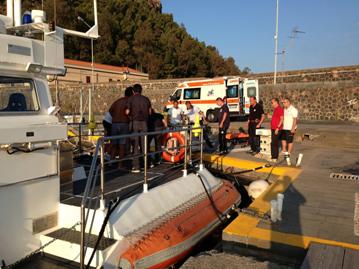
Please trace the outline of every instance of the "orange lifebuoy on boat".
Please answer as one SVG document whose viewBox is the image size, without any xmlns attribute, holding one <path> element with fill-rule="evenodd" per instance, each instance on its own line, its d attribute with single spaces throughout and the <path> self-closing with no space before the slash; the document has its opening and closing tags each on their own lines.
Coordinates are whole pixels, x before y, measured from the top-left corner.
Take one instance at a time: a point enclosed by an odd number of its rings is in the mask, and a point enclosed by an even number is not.
<svg viewBox="0 0 359 269">
<path fill-rule="evenodd" d="M 169 162 L 176 163 L 177 163 L 183 160 L 185 153 L 185 148 L 179 146 L 184 146 L 185 144 L 185 140 L 184 136 L 179 133 L 167 133 L 166 135 L 165 133 L 163 140 L 163 144 L 166 149 L 162 154 L 163 159 Z"/>
</svg>

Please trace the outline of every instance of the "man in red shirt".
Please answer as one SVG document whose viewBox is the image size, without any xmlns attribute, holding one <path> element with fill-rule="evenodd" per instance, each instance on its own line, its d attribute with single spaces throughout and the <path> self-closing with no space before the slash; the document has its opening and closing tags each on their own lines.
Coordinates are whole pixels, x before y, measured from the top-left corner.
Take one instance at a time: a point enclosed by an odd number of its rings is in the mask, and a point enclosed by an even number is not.
<svg viewBox="0 0 359 269">
<path fill-rule="evenodd" d="M 271 104 L 274 110 L 273 113 L 271 121 L 271 153 L 272 161 L 275 162 L 277 161 L 279 154 L 279 142 L 281 134 L 281 131 L 283 127 L 284 112 L 283 108 L 279 105 L 279 101 L 276 97 L 271 100 Z"/>
</svg>

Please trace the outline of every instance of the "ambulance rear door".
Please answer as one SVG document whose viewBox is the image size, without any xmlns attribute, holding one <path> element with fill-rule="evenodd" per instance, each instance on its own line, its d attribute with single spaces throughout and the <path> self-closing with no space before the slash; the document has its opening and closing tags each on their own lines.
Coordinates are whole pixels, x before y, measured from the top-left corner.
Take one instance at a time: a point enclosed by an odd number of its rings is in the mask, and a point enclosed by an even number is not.
<svg viewBox="0 0 359 269">
<path fill-rule="evenodd" d="M 254 80 L 244 79 L 242 84 L 243 90 L 242 102 L 244 106 L 244 114 L 247 115 L 249 114 L 250 102 L 249 98 L 252 96 L 255 96 L 258 101 L 259 99 L 259 93 L 258 80 Z"/>
<path fill-rule="evenodd" d="M 231 114 L 235 114 L 234 113 L 238 114 L 240 111 L 240 100 L 239 89 L 240 79 L 238 78 L 234 78 L 232 79 L 228 79 L 227 84 L 226 94 L 227 100 L 227 104 L 229 108 Z"/>
</svg>

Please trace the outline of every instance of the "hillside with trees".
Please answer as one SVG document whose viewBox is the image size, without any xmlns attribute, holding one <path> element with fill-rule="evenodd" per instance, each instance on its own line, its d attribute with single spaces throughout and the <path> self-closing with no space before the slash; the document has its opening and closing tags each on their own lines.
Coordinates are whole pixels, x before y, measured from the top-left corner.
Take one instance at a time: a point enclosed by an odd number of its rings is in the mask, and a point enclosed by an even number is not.
<svg viewBox="0 0 359 269">
<path fill-rule="evenodd" d="M 176 23 L 171 14 L 162 13 L 160 1 L 156 0 L 98 0 L 99 33 L 102 37 L 95 42 L 95 61 L 114 65 L 127 66 L 149 73 L 151 78 L 205 77 L 228 75 L 238 75 L 240 71 L 232 57 L 224 58 L 215 47 L 207 45 L 188 34 L 184 26 Z M 93 22 L 92 0 L 23 0 L 23 10 L 41 9 L 42 5 L 47 14 L 47 21 L 56 21 L 57 26 L 84 31 L 88 29 L 86 25 L 77 19 L 79 15 L 92 26 Z M 90 61 L 90 41 L 78 38 L 70 37 L 66 39 L 66 49 L 65 56 L 69 58 Z M 0 0 L 3 12 L 5 8 L 5 0 Z"/>
</svg>

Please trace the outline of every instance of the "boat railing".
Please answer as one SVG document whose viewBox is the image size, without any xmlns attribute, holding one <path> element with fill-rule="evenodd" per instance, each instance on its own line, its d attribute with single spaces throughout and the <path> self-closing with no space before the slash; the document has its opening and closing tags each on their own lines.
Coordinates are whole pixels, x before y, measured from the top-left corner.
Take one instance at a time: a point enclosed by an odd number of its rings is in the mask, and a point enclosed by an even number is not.
<svg viewBox="0 0 359 269">
<path fill-rule="evenodd" d="M 80 258 L 80 267 L 81 269 L 85 268 L 85 260 L 87 248 L 87 245 L 93 226 L 97 209 L 106 210 L 105 191 L 105 167 L 109 164 L 118 163 L 123 161 L 142 157 L 144 161 L 143 177 L 143 192 L 148 192 L 148 157 L 156 154 L 160 154 L 167 150 L 178 150 L 184 148 L 183 175 L 187 176 L 189 165 L 192 161 L 193 146 L 200 147 L 199 168 L 203 170 L 203 151 L 204 127 L 187 126 L 152 132 L 133 133 L 124 135 L 112 136 L 103 136 L 99 138 L 97 142 L 88 176 L 81 203 L 81 235 Z M 137 155 L 133 155 L 118 159 L 106 161 L 105 158 L 105 144 L 118 139 L 138 139 L 143 138 L 143 152 Z M 181 133 L 184 137 L 184 145 L 171 146 L 170 148 L 162 147 L 160 151 L 149 152 L 148 138 L 152 136 L 169 134 L 170 133 Z M 100 192 L 95 194 L 95 186 L 97 185 L 99 173 L 100 175 Z M 92 214 L 90 213 L 92 208 L 94 208 Z M 195 137 L 199 137 L 196 139 L 192 139 Z"/>
</svg>

